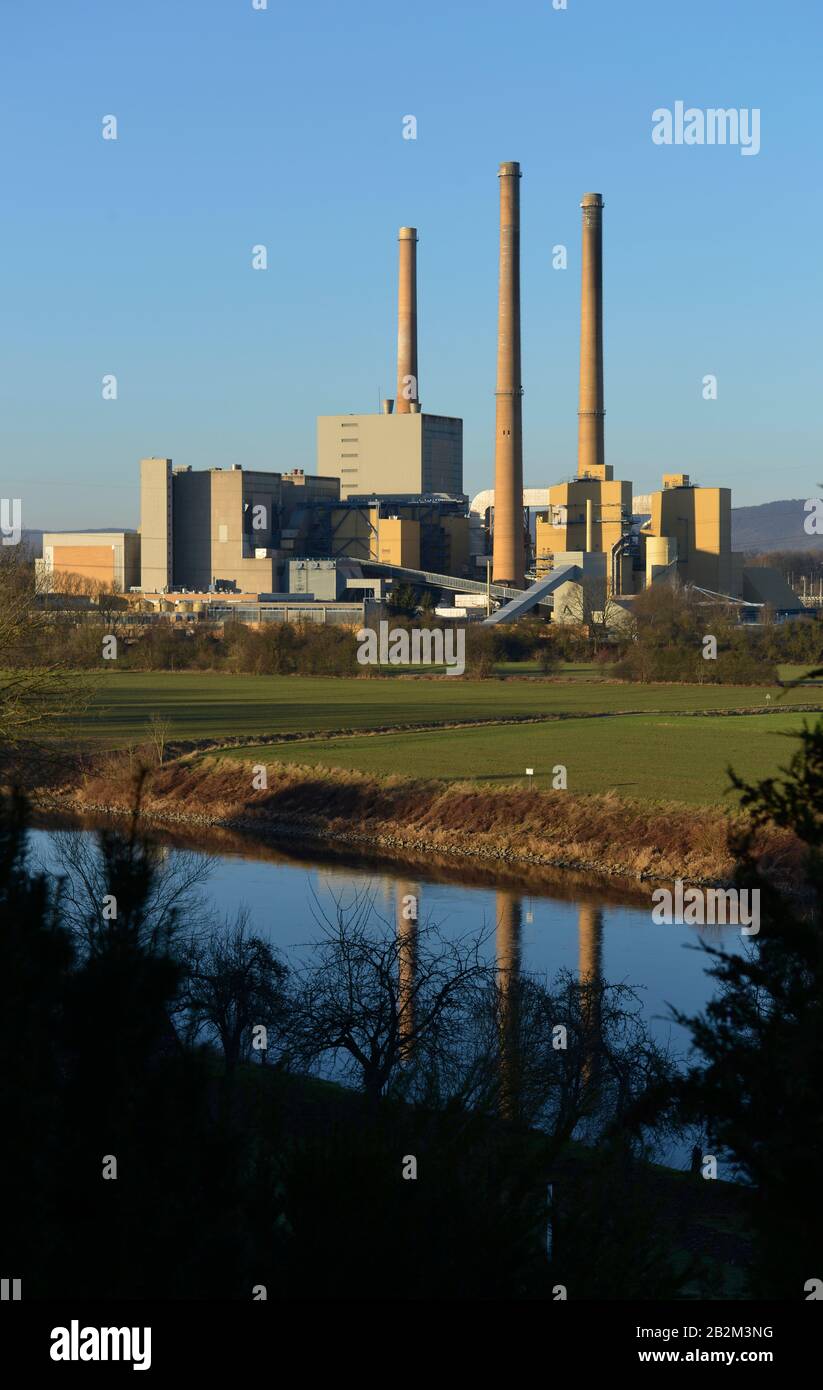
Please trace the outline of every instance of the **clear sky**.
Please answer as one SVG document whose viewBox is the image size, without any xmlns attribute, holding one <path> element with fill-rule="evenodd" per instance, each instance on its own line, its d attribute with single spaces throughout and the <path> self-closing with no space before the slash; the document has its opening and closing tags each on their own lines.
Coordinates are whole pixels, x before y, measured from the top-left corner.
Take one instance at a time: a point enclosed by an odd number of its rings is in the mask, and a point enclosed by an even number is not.
<svg viewBox="0 0 823 1390">
<path fill-rule="evenodd" d="M 658 485 L 662 471 L 688 471 L 699 483 L 732 486 L 734 504 L 813 495 L 823 474 L 821 454 L 821 129 L 819 107 L 823 8 L 816 0 L 568 0 L 565 12 L 546 0 L 424 0 L 400 5 L 370 0 L 269 0 L 265 11 L 244 0 L 3 0 L 0 30 L 2 177 L 0 181 L 0 496 L 22 496 L 25 528 L 138 524 L 137 460 L 165 454 L 179 464 L 315 470 L 315 415 L 375 410 L 380 395 L 394 395 L 397 228 L 419 227 L 420 395 L 424 410 L 464 417 L 466 491 L 492 486 L 495 370 L 498 163 L 521 161 L 525 479 L 544 486 L 576 468 L 580 197 L 587 190 L 604 194 L 607 460 L 642 493 Z M 652 111 L 687 106 L 761 109 L 761 151 L 747 158 L 737 147 L 654 145 Z M 268 271 L 250 267 L 255 244 L 268 247 Z M 102 400 L 102 377 L 117 375 L 118 400 Z M 568 246 L 569 270 L 553 269 L 552 247 Z M 118 140 L 101 138 L 106 115 L 118 117 Z M 703 400 L 705 375 L 717 375 L 718 400 Z M 417 140 L 403 139 L 403 116 L 417 117 Z"/>
</svg>

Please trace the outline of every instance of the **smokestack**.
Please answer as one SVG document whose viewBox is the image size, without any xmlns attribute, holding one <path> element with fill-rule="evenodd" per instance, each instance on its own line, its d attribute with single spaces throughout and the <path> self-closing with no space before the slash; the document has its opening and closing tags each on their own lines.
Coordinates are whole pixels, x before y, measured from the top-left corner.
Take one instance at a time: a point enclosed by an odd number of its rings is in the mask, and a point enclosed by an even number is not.
<svg viewBox="0 0 823 1390">
<path fill-rule="evenodd" d="M 601 476 L 605 461 L 604 422 L 602 276 L 602 223 L 603 199 L 599 193 L 586 193 L 582 201 L 582 272 L 578 458 L 578 474 Z"/>
<path fill-rule="evenodd" d="M 493 575 L 495 581 L 523 587 L 524 579 L 521 349 L 520 332 L 520 225 L 519 196 L 520 164 L 514 161 L 501 163 L 498 176 L 500 181 L 500 227 L 496 419 Z"/>
<path fill-rule="evenodd" d="M 417 322 L 417 280 L 416 259 L 417 229 L 403 226 L 399 231 L 398 331 L 398 366 L 396 401 L 396 413 L 410 413 L 412 402 L 419 402 L 418 377 Z"/>
</svg>

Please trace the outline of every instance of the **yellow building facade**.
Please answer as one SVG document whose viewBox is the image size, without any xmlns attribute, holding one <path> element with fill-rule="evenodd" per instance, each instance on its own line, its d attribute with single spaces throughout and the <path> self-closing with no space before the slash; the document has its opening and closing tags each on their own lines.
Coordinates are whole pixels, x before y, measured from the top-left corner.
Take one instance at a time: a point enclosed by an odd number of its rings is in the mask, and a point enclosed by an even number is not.
<svg viewBox="0 0 823 1390">
<path fill-rule="evenodd" d="M 536 521 L 535 546 L 536 569 L 539 578 L 552 568 L 554 554 L 578 551 L 599 551 L 610 555 L 614 546 L 621 538 L 631 516 L 632 506 L 631 482 L 614 480 L 611 465 L 601 465 L 586 476 L 579 476 L 570 481 L 554 485 L 549 490 L 550 507 L 546 512 L 538 514 Z"/>
</svg>

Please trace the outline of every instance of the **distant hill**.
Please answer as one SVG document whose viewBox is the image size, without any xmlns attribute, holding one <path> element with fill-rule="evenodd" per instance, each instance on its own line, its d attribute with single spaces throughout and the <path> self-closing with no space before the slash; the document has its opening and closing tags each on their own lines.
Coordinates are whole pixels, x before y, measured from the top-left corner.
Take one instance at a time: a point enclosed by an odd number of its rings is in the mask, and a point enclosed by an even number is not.
<svg viewBox="0 0 823 1390">
<path fill-rule="evenodd" d="M 806 498 L 776 501 L 756 506 L 732 508 L 732 546 L 735 551 L 763 552 L 792 551 L 806 551 L 823 549 L 823 535 L 808 535 L 803 528 L 808 514 L 804 509 Z"/>
<path fill-rule="evenodd" d="M 21 543 L 37 558 L 42 558 L 44 529 L 27 529 L 22 530 Z M 89 533 L 116 531 L 124 529 L 117 526 L 105 527 L 83 528 Z"/>
<path fill-rule="evenodd" d="M 21 544 L 37 558 L 42 557 L 43 539 L 44 532 L 41 530 L 30 530 L 22 529 Z"/>
</svg>

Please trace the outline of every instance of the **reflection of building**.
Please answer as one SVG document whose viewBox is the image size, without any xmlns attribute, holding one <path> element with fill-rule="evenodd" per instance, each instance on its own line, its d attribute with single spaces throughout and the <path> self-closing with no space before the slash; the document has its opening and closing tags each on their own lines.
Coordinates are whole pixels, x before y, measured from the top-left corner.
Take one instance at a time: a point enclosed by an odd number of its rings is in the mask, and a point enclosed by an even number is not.
<svg viewBox="0 0 823 1390">
<path fill-rule="evenodd" d="M 518 1108 L 520 1071 L 519 1060 L 519 1038 L 520 1020 L 519 993 L 522 945 L 521 936 L 522 906 L 521 899 L 515 892 L 500 889 L 496 894 L 496 946 L 497 980 L 499 994 L 500 1080 L 501 1112 L 508 1120 L 516 1118 Z"/>
<path fill-rule="evenodd" d="M 398 1029 L 401 1042 L 405 1044 L 413 1037 L 415 1026 L 414 997 L 416 970 L 420 891 L 418 885 L 407 881 L 398 880 L 395 886 L 395 909 L 398 946 Z"/>
<path fill-rule="evenodd" d="M 580 904 L 578 919 L 578 969 L 579 979 L 582 984 L 599 984 L 602 979 L 603 917 L 601 909 L 590 904 Z"/>
<path fill-rule="evenodd" d="M 578 926 L 578 973 L 581 990 L 581 1010 L 583 1029 L 583 1044 L 582 1075 L 585 1084 L 590 1084 L 596 1077 L 601 1035 L 601 998 L 602 976 L 603 918 L 601 909 L 591 904 L 581 903 L 579 907 Z"/>
</svg>

